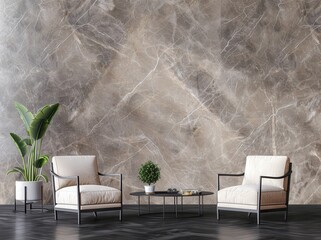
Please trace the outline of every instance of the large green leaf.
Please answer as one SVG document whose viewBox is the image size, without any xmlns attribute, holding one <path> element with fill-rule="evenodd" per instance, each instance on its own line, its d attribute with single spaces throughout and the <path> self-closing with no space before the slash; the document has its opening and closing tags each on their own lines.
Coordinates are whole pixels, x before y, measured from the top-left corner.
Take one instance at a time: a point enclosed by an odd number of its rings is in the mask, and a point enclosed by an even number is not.
<svg viewBox="0 0 321 240">
<path fill-rule="evenodd" d="M 34 162 L 34 166 L 37 168 L 41 168 L 49 161 L 49 157 L 47 155 L 43 155 Z"/>
<path fill-rule="evenodd" d="M 37 112 L 32 121 L 30 127 L 30 136 L 35 140 L 41 139 L 44 135 L 53 117 L 57 111 L 59 106 L 59 102 L 55 104 L 51 105 L 46 105 Z"/>
<path fill-rule="evenodd" d="M 13 133 L 10 133 L 10 135 L 14 142 L 22 158 L 24 158 L 24 157 L 27 152 L 27 145 L 25 141 L 24 140 L 20 140 L 22 139 L 17 135 Z"/>
<path fill-rule="evenodd" d="M 26 172 L 20 167 L 15 167 L 12 169 L 7 171 L 7 174 L 14 173 L 20 173 L 22 176 L 24 180 L 28 181 L 29 179 L 26 178 Z"/>
<path fill-rule="evenodd" d="M 30 127 L 31 123 L 33 119 L 33 114 L 23 105 L 17 102 L 16 101 L 15 106 L 18 111 L 23 122 L 28 135 L 29 135 Z"/>
<path fill-rule="evenodd" d="M 32 143 L 31 139 L 27 138 L 25 139 L 21 140 L 27 144 L 27 145 L 32 146 Z"/>
<path fill-rule="evenodd" d="M 36 176 L 35 180 L 37 181 L 41 180 L 41 178 L 46 182 L 48 182 L 48 177 L 47 176 L 43 174 L 40 174 Z"/>
</svg>

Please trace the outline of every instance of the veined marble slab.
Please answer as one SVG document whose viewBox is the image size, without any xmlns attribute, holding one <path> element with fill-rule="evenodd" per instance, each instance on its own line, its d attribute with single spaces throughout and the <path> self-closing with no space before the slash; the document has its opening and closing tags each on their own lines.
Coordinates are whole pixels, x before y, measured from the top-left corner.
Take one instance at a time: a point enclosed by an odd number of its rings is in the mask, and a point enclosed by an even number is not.
<svg viewBox="0 0 321 240">
<path fill-rule="evenodd" d="M 98 157 L 100 170 L 106 172 L 120 172 L 124 174 L 124 203 L 133 203 L 137 200 L 129 196 L 129 192 L 143 190 L 143 184 L 137 179 L 139 165 L 148 160 L 156 162 L 161 166 L 161 179 L 157 184 L 157 189 L 178 188 L 188 188 L 215 191 L 217 172 L 243 172 L 246 156 L 252 154 L 288 155 L 293 163 L 293 173 L 290 203 L 321 203 L 320 170 L 321 142 L 320 138 L 321 64 L 320 42 L 321 38 L 321 3 L 317 0 L 250 0 L 228 1 L 223 0 L 177 1 L 70 0 L 48 1 L 19 0 L 15 1 L 3 0 L 0 4 L 0 174 L 0 204 L 12 203 L 14 175 L 6 176 L 5 171 L 19 162 L 19 156 L 9 136 L 9 132 L 25 133 L 13 103 L 18 100 L 34 111 L 46 103 L 60 102 L 61 106 L 44 140 L 44 152 L 51 155 L 94 154 Z M 45 184 L 46 203 L 51 201 L 51 184 Z M 216 198 L 205 198 L 207 203 L 216 203 Z M 237 184 L 238 180 L 228 180 L 226 184 Z M 49 165 L 44 171 L 49 172 Z"/>
</svg>

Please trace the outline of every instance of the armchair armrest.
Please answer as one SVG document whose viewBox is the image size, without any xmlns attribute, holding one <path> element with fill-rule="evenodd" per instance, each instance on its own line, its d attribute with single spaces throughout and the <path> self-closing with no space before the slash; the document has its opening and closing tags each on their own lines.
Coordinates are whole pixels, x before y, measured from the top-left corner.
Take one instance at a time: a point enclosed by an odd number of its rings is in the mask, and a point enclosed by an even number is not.
<svg viewBox="0 0 321 240">
<path fill-rule="evenodd" d="M 219 178 L 221 176 L 244 176 L 244 173 L 236 174 L 230 174 L 220 173 L 218 174 Z"/>
<path fill-rule="evenodd" d="M 275 176 L 260 176 L 260 196 L 261 194 L 262 185 L 262 181 L 264 178 L 271 179 L 280 179 L 288 177 L 290 177 L 292 173 L 292 169 L 290 168 L 288 172 L 285 174 L 281 176 L 273 177 Z"/>
<path fill-rule="evenodd" d="M 220 189 L 220 177 L 226 176 L 237 177 L 244 176 L 244 171 L 243 173 L 235 174 L 229 174 L 223 173 L 219 173 L 218 176 L 217 181 L 218 179 L 218 186 L 217 184 L 218 188 L 218 192 Z"/>
<path fill-rule="evenodd" d="M 98 172 L 98 175 L 101 176 L 115 177 L 115 176 L 120 178 L 120 189 L 122 192 L 122 174 L 114 173 L 102 173 Z"/>
<path fill-rule="evenodd" d="M 78 176 L 61 176 L 57 174 L 52 171 L 50 171 L 50 174 L 54 176 L 55 177 L 62 179 L 76 179 L 80 177 Z"/>
<path fill-rule="evenodd" d="M 105 174 L 107 173 L 102 173 L 98 172 L 99 177 L 100 176 L 104 176 L 113 177 L 118 176 L 120 179 L 120 189 L 119 189 L 121 193 L 121 205 L 122 203 L 122 174 L 113 173 L 109 173 Z"/>
<path fill-rule="evenodd" d="M 269 179 L 278 179 L 289 178 L 288 183 L 288 185 L 286 193 L 286 205 L 288 205 L 289 197 L 289 193 L 290 179 L 292 172 L 292 166 L 290 162 L 290 164 L 289 171 L 283 175 L 281 176 L 273 177 L 275 176 L 260 176 L 260 183 L 259 190 L 258 201 L 258 205 L 259 211 L 261 208 L 262 190 L 262 181 L 264 178 Z"/>
<path fill-rule="evenodd" d="M 98 172 L 98 175 L 101 176 L 122 176 L 122 174 L 119 174 L 115 173 L 117 174 L 111 173 L 102 173 Z"/>
<path fill-rule="evenodd" d="M 54 178 L 56 177 L 62 179 L 75 179 L 77 184 L 77 197 L 78 211 L 80 208 L 80 191 L 79 176 L 61 176 L 57 174 L 51 170 L 50 169 L 50 173 L 52 176 L 52 181 L 53 193 L 54 201 L 54 205 L 56 205 L 56 190 Z"/>
<path fill-rule="evenodd" d="M 291 175 L 292 174 L 292 170 L 289 170 L 287 173 L 281 176 L 276 177 L 270 176 L 260 176 L 260 179 L 266 178 L 271 179 L 280 179 L 285 178 Z M 260 180 L 260 184 L 261 186 L 261 182 Z"/>
<path fill-rule="evenodd" d="M 79 176 L 61 176 L 57 174 L 51 170 L 50 173 L 52 176 L 52 180 L 54 181 L 52 181 L 54 193 L 56 192 L 55 185 L 55 183 L 54 178 L 56 177 L 60 179 L 75 179 L 77 184 L 77 190 L 78 194 L 80 192 L 79 181 Z"/>
</svg>

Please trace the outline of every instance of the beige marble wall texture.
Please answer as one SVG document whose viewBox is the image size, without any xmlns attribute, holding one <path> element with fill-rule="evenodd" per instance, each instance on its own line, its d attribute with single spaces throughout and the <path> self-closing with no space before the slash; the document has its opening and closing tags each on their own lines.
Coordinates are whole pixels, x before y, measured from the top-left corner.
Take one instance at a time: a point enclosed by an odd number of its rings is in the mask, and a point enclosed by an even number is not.
<svg viewBox="0 0 321 240">
<path fill-rule="evenodd" d="M 23 134 L 22 124 L 12 102 L 20 101 L 34 111 L 46 103 L 61 102 L 61 107 L 45 139 L 44 150 L 51 155 L 76 154 L 94 154 L 98 156 L 100 169 L 106 172 L 122 172 L 124 176 L 125 203 L 133 203 L 137 200 L 130 197 L 128 192 L 141 190 L 143 185 L 137 178 L 139 164 L 151 159 L 161 166 L 161 179 L 157 185 L 158 189 L 177 188 L 197 188 L 215 191 L 217 172 L 240 172 L 244 169 L 245 157 L 250 154 L 268 154 L 287 155 L 293 160 L 294 172 L 292 180 L 291 203 L 321 203 L 320 172 L 321 144 L 321 91 L 321 4 L 319 0 L 247 0 L 229 1 L 221 0 L 183 1 L 65 0 L 50 1 L 18 0 L 1 0 L 0 5 L 0 175 L 0 204 L 12 203 L 14 176 L 6 176 L 4 172 L 18 162 L 18 154 L 8 135 L 11 131 Z M 45 197 L 47 202 L 51 201 L 51 184 L 45 184 Z M 215 203 L 215 197 L 206 199 L 206 203 Z"/>
</svg>

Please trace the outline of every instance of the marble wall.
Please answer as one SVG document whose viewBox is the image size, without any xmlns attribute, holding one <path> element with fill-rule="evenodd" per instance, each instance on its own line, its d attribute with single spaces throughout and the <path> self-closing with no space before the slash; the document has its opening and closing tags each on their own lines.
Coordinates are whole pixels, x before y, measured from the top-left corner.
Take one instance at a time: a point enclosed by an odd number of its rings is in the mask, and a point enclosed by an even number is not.
<svg viewBox="0 0 321 240">
<path fill-rule="evenodd" d="M 197 188 L 215 191 L 217 172 L 243 172 L 246 154 L 267 154 L 288 155 L 294 164 L 290 202 L 304 204 L 321 203 L 320 173 L 321 149 L 321 46 L 321 2 L 317 0 L 240 0 L 236 1 L 220 0 L 130 0 L 61 0 L 53 1 L 15 0 L 1 0 L 0 5 L 0 173 L 0 204 L 12 203 L 14 175 L 4 175 L 7 169 L 17 164 L 19 158 L 14 145 L 9 138 L 9 131 L 23 134 L 24 130 L 13 103 L 18 100 L 34 111 L 46 103 L 60 102 L 61 106 L 44 140 L 44 151 L 51 155 L 76 154 L 94 154 L 98 156 L 100 169 L 105 172 L 122 172 L 124 176 L 125 203 L 133 203 L 137 200 L 130 197 L 128 192 L 141 190 L 143 185 L 136 177 L 140 164 L 148 160 L 156 161 L 161 166 L 161 179 L 157 185 L 158 189 L 177 188 Z M 51 202 L 50 184 L 45 184 L 46 201 Z M 206 203 L 215 203 L 215 197 L 206 199 Z M 48 174 L 49 165 L 45 170 Z"/>
</svg>

